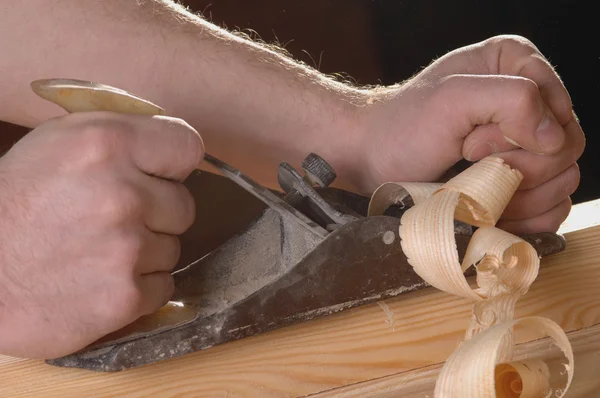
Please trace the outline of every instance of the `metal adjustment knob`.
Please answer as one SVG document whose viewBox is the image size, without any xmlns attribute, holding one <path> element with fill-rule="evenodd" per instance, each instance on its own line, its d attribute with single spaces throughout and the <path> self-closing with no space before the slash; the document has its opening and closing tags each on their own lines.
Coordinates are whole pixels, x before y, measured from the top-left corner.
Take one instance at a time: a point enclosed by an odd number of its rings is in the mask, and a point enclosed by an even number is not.
<svg viewBox="0 0 600 398">
<path fill-rule="evenodd" d="M 315 190 L 315 185 L 325 188 L 334 181 L 337 176 L 332 167 L 320 157 L 312 152 L 302 163 L 302 168 L 306 174 L 302 177 L 295 168 L 289 164 L 285 162 L 280 163 L 278 170 L 278 180 L 281 187 L 286 194 L 283 199 L 289 204 L 298 209 L 303 206 L 303 211 L 309 212 L 315 221 L 315 217 L 319 219 L 318 223 L 326 223 L 328 231 L 340 226 L 356 220 L 355 216 L 343 213 L 339 211 L 331 205 Z"/>
<path fill-rule="evenodd" d="M 334 181 L 337 176 L 333 168 L 322 158 L 314 153 L 310 153 L 303 161 L 301 166 L 311 183 L 316 184 L 323 188 L 327 187 Z"/>
</svg>

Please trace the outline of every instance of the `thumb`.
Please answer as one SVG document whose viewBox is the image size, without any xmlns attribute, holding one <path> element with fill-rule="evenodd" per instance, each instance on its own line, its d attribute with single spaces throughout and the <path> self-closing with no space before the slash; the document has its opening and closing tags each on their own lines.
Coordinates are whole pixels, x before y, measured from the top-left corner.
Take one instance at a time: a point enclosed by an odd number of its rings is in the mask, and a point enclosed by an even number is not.
<svg viewBox="0 0 600 398">
<path fill-rule="evenodd" d="M 508 143 L 538 154 L 555 154 L 565 145 L 565 132 L 542 99 L 536 83 L 526 78 L 510 76 L 483 75 L 452 75 L 445 79 L 441 89 L 447 93 L 441 96 L 446 102 L 445 106 L 450 115 L 449 122 L 454 124 L 452 131 L 461 132 L 463 140 L 463 153 L 468 148 L 472 148 L 480 141 L 489 142 L 491 147 L 506 148 Z M 494 129 L 486 129 L 485 134 L 476 127 L 493 123 Z"/>
</svg>

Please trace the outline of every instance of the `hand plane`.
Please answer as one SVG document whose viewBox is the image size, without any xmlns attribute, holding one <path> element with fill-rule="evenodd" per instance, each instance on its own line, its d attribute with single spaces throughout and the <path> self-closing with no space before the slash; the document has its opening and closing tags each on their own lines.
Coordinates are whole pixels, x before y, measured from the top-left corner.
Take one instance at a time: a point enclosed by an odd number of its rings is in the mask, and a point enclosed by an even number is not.
<svg viewBox="0 0 600 398">
<path fill-rule="evenodd" d="M 413 204 L 408 192 L 400 205 L 391 205 L 379 216 L 367 216 L 370 198 L 329 186 L 337 177 L 332 167 L 317 154 L 311 153 L 305 158 L 300 171 L 287 163 L 280 163 L 277 172 L 280 190 L 276 191 L 265 188 L 237 169 L 208 154 L 205 159 L 233 182 L 266 204 L 263 211 L 228 240 L 201 258 L 174 272 L 175 293 L 170 302 L 154 314 L 145 316 L 74 354 L 46 361 L 52 365 L 83 368 L 99 371 L 118 371 L 179 356 L 220 344 L 424 288 L 428 286 L 413 270 L 402 251 L 398 233 L 401 215 Z M 69 112 L 101 110 L 150 114 L 161 114 L 161 108 L 118 89 L 94 83 L 75 80 L 56 79 L 33 82 L 32 87 L 40 96 L 56 103 Z M 522 237 L 532 244 L 541 257 L 563 251 L 565 240 L 551 232 Z M 456 223 L 455 231 L 459 255 L 462 260 L 473 231 L 469 225 Z"/>
</svg>

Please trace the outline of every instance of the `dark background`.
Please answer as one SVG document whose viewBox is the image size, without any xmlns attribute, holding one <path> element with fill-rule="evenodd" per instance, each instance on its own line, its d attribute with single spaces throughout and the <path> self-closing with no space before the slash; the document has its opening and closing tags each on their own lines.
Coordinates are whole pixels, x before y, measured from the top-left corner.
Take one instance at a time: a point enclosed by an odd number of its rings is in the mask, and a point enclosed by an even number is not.
<svg viewBox="0 0 600 398">
<path fill-rule="evenodd" d="M 600 4 L 593 0 L 582 1 L 552 0 L 505 1 L 354 0 L 184 0 L 193 10 L 200 11 L 215 24 L 238 30 L 252 29 L 263 40 L 270 43 L 278 41 L 296 58 L 316 67 L 324 73 L 341 73 L 359 84 L 387 84 L 402 81 L 429 64 L 434 59 L 456 48 L 476 42 L 498 34 L 520 34 L 532 40 L 557 69 L 570 93 L 587 139 L 586 151 L 579 162 L 582 176 L 580 188 L 573 196 L 574 203 L 600 198 L 600 174 L 595 171 L 600 145 L 598 113 L 600 86 L 598 75 L 600 71 Z M 4 146 L 17 139 L 26 130 L 0 126 Z"/>
</svg>

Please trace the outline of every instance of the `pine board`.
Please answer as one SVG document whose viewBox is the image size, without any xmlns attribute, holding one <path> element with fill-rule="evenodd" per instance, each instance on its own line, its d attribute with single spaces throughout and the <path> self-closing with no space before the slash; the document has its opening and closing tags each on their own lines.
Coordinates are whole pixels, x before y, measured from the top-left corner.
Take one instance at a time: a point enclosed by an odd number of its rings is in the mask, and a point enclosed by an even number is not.
<svg viewBox="0 0 600 398">
<path fill-rule="evenodd" d="M 37 361 L 0 357 L 0 397 L 112 397 L 117 396 L 140 397 L 289 397 L 304 396 L 382 378 L 441 363 L 452 353 L 462 338 L 470 317 L 470 305 L 462 300 L 431 288 L 385 301 L 387 312 L 378 304 L 367 305 L 330 316 L 223 345 L 175 359 L 114 374 L 95 373 L 83 370 L 56 368 Z M 544 259 L 539 277 L 517 307 L 517 316 L 538 315 L 553 319 L 569 332 L 600 324 L 600 225 L 599 201 L 577 205 L 565 226 L 570 232 L 566 234 L 568 248 L 563 253 Z M 516 339 L 522 343 L 536 336 L 519 334 Z M 600 365 L 600 353 L 595 363 L 593 354 L 589 363 Z M 578 222 L 584 222 L 587 229 L 579 229 Z"/>
<path fill-rule="evenodd" d="M 438 364 L 430 366 L 331 390 L 309 396 L 309 398 L 332 398 L 336 397 L 353 398 L 432 398 L 437 378 L 443 364 Z M 600 390 L 600 379 L 597 374 L 597 370 L 600 363 L 600 324 L 567 333 L 575 355 L 575 371 L 573 381 L 565 398 L 597 398 Z M 567 361 L 559 348 L 552 344 L 549 338 L 519 344 L 517 348 L 514 360 L 536 358 L 544 360 L 548 365 L 553 375 L 552 386 L 555 390 L 563 388 L 565 384 L 564 365 Z"/>
</svg>

